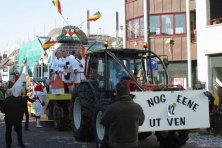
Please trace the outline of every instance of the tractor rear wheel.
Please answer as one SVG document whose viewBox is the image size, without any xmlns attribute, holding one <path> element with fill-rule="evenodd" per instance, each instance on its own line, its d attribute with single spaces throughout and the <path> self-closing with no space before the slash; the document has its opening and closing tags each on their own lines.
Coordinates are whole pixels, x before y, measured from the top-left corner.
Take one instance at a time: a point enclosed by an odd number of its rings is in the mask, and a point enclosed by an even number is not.
<svg viewBox="0 0 222 148">
<path fill-rule="evenodd" d="M 71 110 L 72 125 L 72 129 L 74 137 L 78 140 L 92 140 L 93 138 L 93 123 L 92 125 L 93 120 L 93 116 L 95 103 L 95 99 L 93 95 L 93 93 L 90 87 L 86 84 L 80 84 L 76 86 L 73 97 L 72 101 Z"/>
<path fill-rule="evenodd" d="M 165 148 L 178 148 L 183 146 L 189 138 L 188 137 L 189 132 L 186 130 L 179 130 L 175 131 L 171 131 L 161 132 L 157 132 L 155 133 L 157 137 L 157 141 L 159 141 L 161 146 Z"/>
</svg>

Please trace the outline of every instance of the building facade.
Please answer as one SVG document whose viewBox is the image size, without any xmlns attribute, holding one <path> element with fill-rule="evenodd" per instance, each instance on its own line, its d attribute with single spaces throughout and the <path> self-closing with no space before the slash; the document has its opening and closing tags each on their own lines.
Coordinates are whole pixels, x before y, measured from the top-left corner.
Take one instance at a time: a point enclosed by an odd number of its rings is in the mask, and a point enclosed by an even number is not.
<svg viewBox="0 0 222 148">
<path fill-rule="evenodd" d="M 198 79 L 203 82 L 205 82 L 208 89 L 212 91 L 215 90 L 216 85 L 217 86 L 222 86 L 222 43 L 221 39 L 222 33 L 222 1 L 220 0 L 196 0 L 197 28 L 197 43 L 198 41 L 197 48 L 197 56 L 198 60 L 197 64 L 198 70 Z"/>
<path fill-rule="evenodd" d="M 167 58 L 169 62 L 168 73 L 170 81 L 174 84 L 182 84 L 186 89 L 187 83 L 187 47 L 186 10 L 186 0 L 149 0 L 149 9 L 148 7 L 150 22 L 150 30 L 149 34 L 151 50 L 160 56 Z M 143 49 L 144 37 L 144 22 L 148 20 L 143 19 L 145 15 L 144 6 L 145 0 L 125 0 L 125 17 L 126 29 L 125 33 L 126 37 L 126 47 L 131 48 L 136 48 Z M 191 38 L 191 54 L 193 74 L 192 75 L 194 81 L 196 78 L 196 62 L 197 58 L 196 51 L 196 26 L 195 1 L 193 0 L 190 3 L 190 12 L 191 20 L 190 18 L 191 32 L 190 34 Z M 170 40 L 174 40 L 174 45 L 170 47 Z"/>
</svg>

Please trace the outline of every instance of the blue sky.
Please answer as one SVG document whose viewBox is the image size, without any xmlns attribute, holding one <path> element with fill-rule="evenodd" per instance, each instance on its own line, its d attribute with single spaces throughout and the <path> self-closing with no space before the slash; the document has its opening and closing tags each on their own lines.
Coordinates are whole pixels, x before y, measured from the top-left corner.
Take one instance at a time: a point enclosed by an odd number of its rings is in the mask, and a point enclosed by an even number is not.
<svg viewBox="0 0 222 148">
<path fill-rule="evenodd" d="M 14 48 L 15 45 L 29 40 L 33 40 L 36 35 L 42 36 L 47 35 L 49 31 L 55 27 L 61 27 L 67 25 L 56 10 L 51 0 L 8 0 L 1 3 L 0 16 L 0 51 L 2 54 L 6 50 Z M 86 19 L 86 12 L 88 8 L 92 14 L 99 10 L 102 15 L 100 19 L 96 21 L 91 23 L 91 33 L 102 33 L 107 34 L 113 36 L 115 35 L 115 12 L 119 11 L 120 25 L 122 25 L 123 11 L 123 0 L 60 0 L 62 9 L 63 16 L 68 20 L 69 24 L 77 26 Z M 87 23 L 83 23 L 83 30 L 86 24 Z"/>
</svg>

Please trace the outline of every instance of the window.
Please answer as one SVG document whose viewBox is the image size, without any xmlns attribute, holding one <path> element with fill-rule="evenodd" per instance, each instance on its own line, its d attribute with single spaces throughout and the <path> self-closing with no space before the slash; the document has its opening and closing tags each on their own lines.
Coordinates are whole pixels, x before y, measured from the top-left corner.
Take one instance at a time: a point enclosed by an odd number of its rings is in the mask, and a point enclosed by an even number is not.
<svg viewBox="0 0 222 148">
<path fill-rule="evenodd" d="M 143 38 L 144 34 L 144 18 L 142 18 L 144 17 L 140 18 L 140 36 L 142 36 Z"/>
<path fill-rule="evenodd" d="M 159 14 L 151 14 L 150 17 L 150 34 L 154 36 L 157 35 L 161 36 L 174 35 L 174 36 L 185 35 L 186 33 L 186 16 L 185 12 L 181 13 L 177 13 Z M 144 18 L 142 15 L 142 17 L 131 19 L 127 21 L 127 39 L 129 40 L 137 38 L 144 37 Z"/>
<path fill-rule="evenodd" d="M 127 34 L 128 38 L 132 38 L 133 36 L 133 25 L 132 21 L 129 21 L 127 27 L 128 25 L 127 29 L 128 35 Z"/>
<path fill-rule="evenodd" d="M 167 35 L 172 35 L 173 33 L 173 15 L 162 15 L 162 34 Z"/>
<path fill-rule="evenodd" d="M 140 24 L 139 23 L 139 19 L 134 19 L 133 25 L 134 33 L 134 38 L 138 38 L 140 30 L 139 32 L 139 29 Z"/>
<path fill-rule="evenodd" d="M 175 33 L 178 34 L 182 34 L 186 32 L 186 27 L 185 23 L 186 25 L 185 18 L 185 14 L 176 14 L 175 17 Z"/>
<path fill-rule="evenodd" d="M 144 36 L 144 18 L 142 17 L 138 18 L 136 18 L 132 20 L 129 20 L 127 23 L 127 37 L 128 39 L 132 39 L 142 37 Z"/>
<path fill-rule="evenodd" d="M 214 25 L 215 24 L 222 23 L 222 10 L 221 12 L 222 8 L 222 0 L 209 0 L 210 9 L 209 7 L 208 9 L 210 13 L 210 19 L 208 24 Z"/>
<path fill-rule="evenodd" d="M 159 16 L 150 16 L 150 33 L 154 35 L 159 35 L 160 33 L 160 23 Z"/>
<path fill-rule="evenodd" d="M 97 80 L 98 84 L 99 82 L 99 87 L 102 88 L 106 87 L 105 86 L 104 83 L 105 85 L 104 80 L 104 58 L 95 56 L 93 56 L 89 58 L 90 62 L 89 60 L 90 64 L 89 70 L 90 68 L 89 74 L 89 78 L 96 80 Z"/>
</svg>

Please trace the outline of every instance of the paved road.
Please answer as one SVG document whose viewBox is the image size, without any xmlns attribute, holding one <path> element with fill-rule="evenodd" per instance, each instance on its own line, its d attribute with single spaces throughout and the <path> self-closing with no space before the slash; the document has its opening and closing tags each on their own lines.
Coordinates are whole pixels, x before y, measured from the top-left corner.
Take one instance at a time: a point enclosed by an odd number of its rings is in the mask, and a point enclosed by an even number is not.
<svg viewBox="0 0 222 148">
<path fill-rule="evenodd" d="M 64 131 L 62 132 L 54 130 L 52 123 L 53 122 L 45 122 L 43 123 L 44 127 L 42 128 L 36 128 L 34 119 L 33 117 L 30 121 L 30 131 L 24 131 L 23 134 L 24 142 L 27 146 L 29 148 L 95 148 L 95 144 L 92 142 L 80 142 L 76 141 L 72 135 L 72 131 Z M 159 144 L 156 141 L 155 136 L 151 136 L 145 141 L 141 142 L 139 148 L 160 148 Z M 3 117 L 3 116 L 0 112 L 0 148 L 4 148 L 5 146 L 5 137 L 4 135 L 5 131 L 5 127 Z M 189 143 L 182 148 L 196 148 L 200 146 L 193 141 L 191 142 L 187 142 Z M 12 148 L 18 148 L 17 144 L 16 135 L 14 131 L 13 132 L 13 141 Z M 194 137 L 197 137 L 197 134 L 195 134 Z M 222 142 L 222 138 L 221 141 L 219 142 Z M 193 139 L 192 137 L 191 140 Z"/>
</svg>

